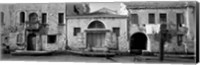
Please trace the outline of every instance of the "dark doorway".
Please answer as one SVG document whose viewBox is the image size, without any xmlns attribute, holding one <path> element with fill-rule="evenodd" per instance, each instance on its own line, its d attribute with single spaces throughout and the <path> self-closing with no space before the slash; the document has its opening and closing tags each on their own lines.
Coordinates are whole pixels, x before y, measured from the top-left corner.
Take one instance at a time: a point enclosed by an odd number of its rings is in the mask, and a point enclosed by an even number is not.
<svg viewBox="0 0 200 65">
<path fill-rule="evenodd" d="M 96 33 L 98 32 L 94 33 L 90 32 L 92 33 L 87 33 L 87 42 L 89 45 L 87 46 L 91 47 L 95 47 L 98 48 L 102 47 L 102 43 L 103 45 L 105 41 L 105 32 Z"/>
<path fill-rule="evenodd" d="M 137 52 L 141 53 L 143 51 L 141 50 L 146 50 L 147 48 L 147 36 L 143 33 L 140 32 L 136 33 L 131 36 L 130 43 L 130 49 L 131 53 Z"/>
<path fill-rule="evenodd" d="M 27 38 L 27 50 L 35 50 L 36 39 L 36 35 L 34 34 L 29 34 Z"/>
</svg>

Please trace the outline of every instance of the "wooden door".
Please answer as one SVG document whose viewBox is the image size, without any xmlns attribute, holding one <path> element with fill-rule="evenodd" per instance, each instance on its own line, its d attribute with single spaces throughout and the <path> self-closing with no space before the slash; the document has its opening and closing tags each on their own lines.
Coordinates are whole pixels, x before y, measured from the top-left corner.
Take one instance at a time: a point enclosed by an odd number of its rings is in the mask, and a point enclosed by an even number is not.
<svg viewBox="0 0 200 65">
<path fill-rule="evenodd" d="M 97 48 L 102 47 L 102 43 L 103 45 L 105 41 L 105 33 L 87 33 L 87 43 L 89 47 L 99 47 Z"/>
<path fill-rule="evenodd" d="M 35 50 L 36 39 L 36 35 L 32 34 L 30 34 L 28 35 L 27 46 L 27 50 Z"/>
</svg>

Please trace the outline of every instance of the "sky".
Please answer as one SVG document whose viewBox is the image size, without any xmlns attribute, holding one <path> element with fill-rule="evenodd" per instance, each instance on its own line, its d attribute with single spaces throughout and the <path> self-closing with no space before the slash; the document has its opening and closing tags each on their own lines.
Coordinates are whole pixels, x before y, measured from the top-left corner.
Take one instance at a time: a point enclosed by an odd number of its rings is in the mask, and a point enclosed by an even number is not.
<svg viewBox="0 0 200 65">
<path fill-rule="evenodd" d="M 102 3 L 104 2 L 97 2 L 99 3 L 96 2 L 94 3 L 89 3 L 90 11 L 91 12 L 93 12 L 100 9 L 104 7 L 108 8 L 112 10 L 116 10 L 115 11 L 120 9 L 120 3 L 113 3 L 109 2 L 105 3 L 106 2 Z"/>
</svg>

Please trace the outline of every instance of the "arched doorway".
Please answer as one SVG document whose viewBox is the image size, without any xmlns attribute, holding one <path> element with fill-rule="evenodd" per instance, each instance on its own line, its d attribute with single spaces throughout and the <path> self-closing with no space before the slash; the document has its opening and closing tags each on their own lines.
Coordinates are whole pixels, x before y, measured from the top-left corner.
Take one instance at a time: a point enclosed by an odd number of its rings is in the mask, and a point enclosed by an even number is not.
<svg viewBox="0 0 200 65">
<path fill-rule="evenodd" d="M 141 54 L 142 50 L 146 50 L 147 48 L 147 42 L 148 38 L 147 37 L 144 33 L 138 32 L 134 34 L 133 34 L 130 39 L 130 49 L 131 53 L 136 53 Z"/>
<path fill-rule="evenodd" d="M 36 35 L 32 33 L 28 35 L 27 40 L 27 50 L 35 50 L 36 39 Z"/>
<path fill-rule="evenodd" d="M 105 26 L 102 22 L 98 21 L 94 21 L 88 25 L 88 30 L 91 30 L 87 32 L 87 46 L 91 48 L 92 47 L 93 47 L 97 48 L 98 46 L 98 48 L 103 46 L 101 45 L 104 44 L 105 40 L 105 31 L 102 30 L 105 29 Z"/>
<path fill-rule="evenodd" d="M 29 25 L 27 27 L 27 31 L 26 29 L 27 33 L 27 50 L 36 50 L 36 42 L 37 44 L 36 38 L 36 34 L 35 33 L 39 30 L 37 29 L 39 25 L 34 23 L 38 23 L 38 15 L 35 13 L 30 13 L 28 17 L 29 18 L 29 22 L 27 23 L 30 23 L 26 25 Z"/>
</svg>

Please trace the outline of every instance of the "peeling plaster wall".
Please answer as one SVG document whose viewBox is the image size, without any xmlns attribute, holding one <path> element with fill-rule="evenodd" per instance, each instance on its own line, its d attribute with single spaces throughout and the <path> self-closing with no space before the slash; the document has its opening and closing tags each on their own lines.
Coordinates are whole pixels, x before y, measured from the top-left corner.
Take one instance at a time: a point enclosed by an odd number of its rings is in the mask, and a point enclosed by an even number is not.
<svg viewBox="0 0 200 65">
<path fill-rule="evenodd" d="M 86 33 L 84 31 L 89 28 L 87 28 L 90 23 L 96 20 L 101 21 L 105 26 L 105 28 L 110 30 L 111 32 L 112 30 L 112 28 L 115 27 L 120 27 L 120 34 L 119 39 L 118 43 L 119 41 L 118 47 L 119 45 L 119 50 L 122 51 L 128 51 L 128 47 L 127 34 L 127 19 L 125 18 L 78 18 L 80 19 L 76 18 L 71 19 L 73 18 L 69 19 L 66 20 L 68 20 L 67 23 L 67 27 L 68 43 L 69 47 L 72 48 L 76 49 L 81 48 L 85 48 L 87 43 L 83 40 L 86 40 Z M 108 43 L 113 44 L 109 42 L 111 42 L 111 39 L 108 39 L 113 35 L 109 32 L 107 33 L 106 34 L 106 38 L 105 45 L 108 45 Z M 76 36 L 73 35 L 74 27 L 80 27 L 81 29 L 81 33 Z M 83 42 L 85 43 L 80 43 Z M 81 39 L 82 37 L 82 41 Z"/>
<path fill-rule="evenodd" d="M 153 28 L 154 29 L 158 27 L 159 27 L 159 15 L 161 13 L 166 13 L 167 15 L 167 23 L 171 23 L 176 24 L 176 13 L 183 13 L 184 17 L 184 24 L 185 24 L 187 28 L 189 28 L 188 32 L 185 36 L 184 34 L 183 40 L 184 40 L 182 45 L 180 46 L 178 46 L 176 41 L 177 37 L 176 36 L 172 38 L 171 42 L 166 42 L 165 47 L 165 52 L 186 52 L 186 46 L 187 48 L 188 46 L 187 50 L 188 50 L 187 52 L 194 52 L 194 46 L 195 42 L 193 42 L 191 38 L 194 38 L 196 35 L 196 31 L 194 30 L 196 26 L 195 24 L 196 24 L 194 20 L 195 20 L 194 13 L 192 13 L 193 9 L 191 8 L 182 8 L 178 9 L 129 9 L 129 14 L 138 14 L 139 22 L 139 26 L 135 24 L 130 24 L 129 29 L 130 31 L 129 32 L 130 36 L 136 32 L 140 32 L 139 28 L 144 24 L 149 26 L 149 25 L 154 26 L 158 25 L 157 27 Z M 149 31 L 146 27 L 145 32 L 147 35 L 149 39 L 148 40 L 147 47 L 148 49 L 146 50 L 153 52 L 159 52 L 159 41 L 155 40 L 155 37 L 154 39 L 156 33 L 147 33 L 147 29 Z M 150 13 L 154 13 L 155 15 L 155 24 L 148 24 L 149 20 L 148 22 L 148 14 Z M 149 30 L 151 31 L 153 31 L 153 30 Z"/>
<path fill-rule="evenodd" d="M 26 26 L 24 25 L 26 24 L 20 24 L 20 13 L 23 12 L 25 13 L 25 22 L 28 22 L 29 20 L 28 16 L 29 16 L 30 13 L 36 13 L 38 16 L 38 20 L 41 21 L 40 15 L 41 13 L 42 6 L 46 5 L 44 4 L 13 4 L 9 5 L 13 8 L 10 9 L 11 12 L 9 13 L 13 16 L 11 16 L 11 21 L 13 22 L 12 26 L 16 26 L 18 27 L 17 30 L 14 35 L 10 36 L 14 39 L 13 40 L 9 42 L 12 43 L 18 48 L 14 50 L 26 50 L 26 46 L 27 44 L 26 42 L 27 36 L 29 34 L 25 33 Z M 24 35 L 22 35 L 23 39 L 23 40 L 24 41 L 19 44 L 23 44 L 24 49 L 18 49 L 22 46 L 18 46 L 16 40 L 17 40 L 17 35 L 20 33 Z M 40 46 L 38 46 L 42 43 L 40 43 L 40 39 L 38 35 L 36 37 L 36 41 L 35 41 L 36 43 L 34 47 L 36 48 L 34 49 L 38 51 L 40 48 Z M 14 36 L 15 34 L 16 36 Z"/>
<path fill-rule="evenodd" d="M 14 45 L 15 47 L 14 43 L 11 43 L 10 40 L 13 40 L 13 36 L 10 35 L 13 35 L 14 27 L 10 27 L 13 25 L 13 21 L 9 18 L 11 18 L 11 14 L 10 11 L 11 13 L 10 9 L 12 8 L 10 5 L 6 4 L 0 4 L 0 12 L 2 12 L 4 14 L 3 19 L 4 17 L 3 22 L 4 24 L 1 23 L 0 27 L 1 25 L 1 45 L 4 44 L 5 44 L 5 47 L 10 46 L 12 46 L 12 49 Z M 2 23 L 2 17 L 0 16 L 1 17 L 0 20 Z"/>
<path fill-rule="evenodd" d="M 25 12 L 25 20 L 26 22 L 29 21 L 28 17 L 30 13 L 34 13 L 33 12 L 37 13 L 38 17 L 38 19 L 41 23 L 42 18 L 41 14 L 43 13 L 47 13 L 47 24 L 49 24 L 49 28 L 48 33 L 49 34 L 45 35 L 40 36 L 42 37 L 41 40 L 38 34 L 36 37 L 37 39 L 36 50 L 38 50 L 42 48 L 44 50 L 64 50 L 65 48 L 66 39 L 66 35 L 65 30 L 66 30 L 65 25 L 63 26 L 58 26 L 58 13 L 65 13 L 65 3 L 50 3 L 46 4 L 42 3 L 37 4 L 33 3 L 29 3 L 25 4 L 0 4 L 0 5 L 4 5 L 0 7 L 0 12 L 4 11 L 4 20 L 6 23 L 5 27 L 4 25 L 3 28 L 4 30 L 1 32 L 3 33 L 7 33 L 8 38 L 9 36 L 9 41 L 8 43 L 10 47 L 10 48 L 14 48 L 14 50 L 21 48 L 16 44 L 17 36 L 20 33 L 24 34 L 22 35 L 23 43 L 26 44 L 26 43 L 25 39 L 27 35 L 25 35 L 25 26 L 24 24 L 20 25 L 20 12 Z M 56 34 L 58 39 L 56 43 L 54 44 L 48 44 L 47 41 L 47 35 L 50 35 L 52 34 Z M 7 31 L 8 32 L 2 32 L 5 31 Z M 65 20 L 64 21 L 65 23 Z"/>
<path fill-rule="evenodd" d="M 65 13 L 65 4 L 63 3 L 58 3 L 54 4 L 56 3 L 52 4 L 54 3 L 50 4 L 46 5 L 46 6 L 42 11 L 42 12 L 46 12 L 47 14 L 47 22 L 49 25 L 48 35 L 54 34 L 57 35 L 57 39 L 56 43 L 52 44 L 50 44 L 46 43 L 48 48 L 44 49 L 47 50 L 65 50 L 66 38 L 66 33 L 65 29 L 66 31 L 66 27 L 65 25 L 61 26 L 58 25 L 58 13 Z M 65 23 L 65 18 L 64 21 Z"/>
</svg>

